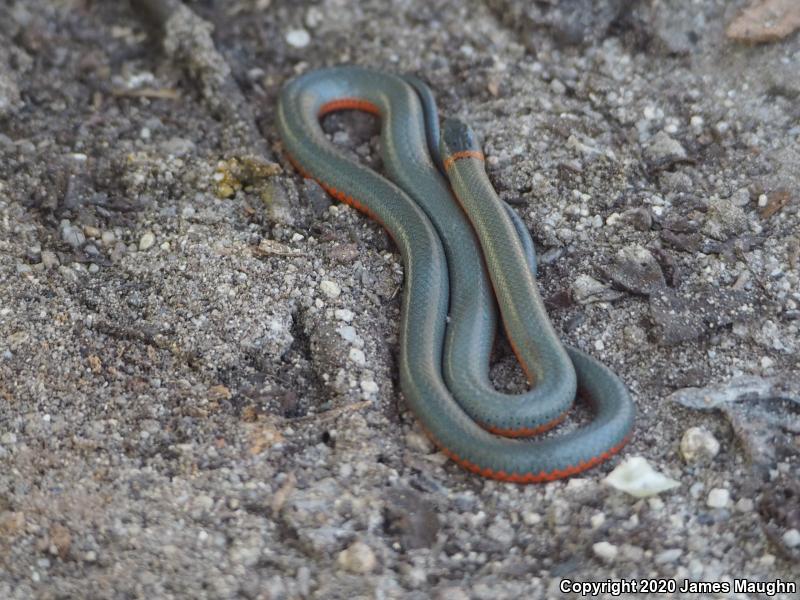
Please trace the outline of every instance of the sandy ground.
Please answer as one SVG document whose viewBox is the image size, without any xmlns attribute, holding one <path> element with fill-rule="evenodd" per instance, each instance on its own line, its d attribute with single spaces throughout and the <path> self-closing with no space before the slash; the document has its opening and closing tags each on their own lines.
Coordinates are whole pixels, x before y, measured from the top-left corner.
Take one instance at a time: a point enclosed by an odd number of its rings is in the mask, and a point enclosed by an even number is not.
<svg viewBox="0 0 800 600">
<path fill-rule="evenodd" d="M 799 364 L 800 339 L 800 35 L 762 46 L 735 45 L 723 32 L 745 2 L 675 0 L 574 2 L 372 0 L 194 2 L 165 34 L 125 2 L 6 0 L 0 3 L 0 598 L 436 598 L 446 600 L 561 596 L 560 582 L 650 577 L 708 582 L 797 580 L 800 551 Z M 627 382 L 639 407 L 634 437 L 619 458 L 570 480 L 528 487 L 482 480 L 447 461 L 422 435 L 397 389 L 395 357 L 402 265 L 384 231 L 295 174 L 282 155 L 273 119 L 280 84 L 299 72 L 342 62 L 417 74 L 432 84 L 443 112 L 469 120 L 483 139 L 490 179 L 531 228 L 541 258 L 540 288 L 563 339 L 601 358 Z M 681 485 L 656 497 L 637 500 L 602 481 L 615 464 L 638 455 Z M 378 169 L 378 125 L 368 116 L 336 115 L 325 122 L 333 140 Z M 491 372 L 499 388 L 516 389 L 523 379 L 502 344 Z M 682 453 L 691 427 L 699 443 Z"/>
</svg>

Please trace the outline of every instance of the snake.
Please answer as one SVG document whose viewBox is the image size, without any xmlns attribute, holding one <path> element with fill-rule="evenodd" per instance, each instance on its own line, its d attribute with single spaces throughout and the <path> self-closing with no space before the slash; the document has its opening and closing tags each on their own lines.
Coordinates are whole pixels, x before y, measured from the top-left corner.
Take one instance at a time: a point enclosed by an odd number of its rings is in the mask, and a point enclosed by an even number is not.
<svg viewBox="0 0 800 600">
<path fill-rule="evenodd" d="M 616 374 L 584 351 L 562 344 L 550 321 L 536 283 L 536 257 L 530 233 L 516 212 L 498 197 L 485 170 L 484 157 L 474 130 L 457 119 L 445 119 L 441 127 L 432 90 L 420 79 L 358 66 L 344 65 L 310 71 L 289 80 L 280 91 L 277 110 L 277 127 L 285 155 L 302 176 L 313 179 L 334 198 L 351 206 L 381 225 L 390 234 L 405 269 L 397 352 L 398 379 L 403 398 L 435 445 L 459 466 L 487 478 L 520 483 L 544 482 L 567 477 L 593 467 L 618 452 L 630 438 L 636 410 L 627 388 Z M 321 126 L 324 116 L 342 110 L 366 111 L 380 118 L 380 152 L 384 176 L 349 156 L 329 140 Z M 493 389 L 489 374 L 490 356 L 500 324 L 530 385 L 526 391 L 510 395 Z M 539 435 L 562 421 L 578 396 L 592 407 L 591 421 L 559 435 Z"/>
</svg>

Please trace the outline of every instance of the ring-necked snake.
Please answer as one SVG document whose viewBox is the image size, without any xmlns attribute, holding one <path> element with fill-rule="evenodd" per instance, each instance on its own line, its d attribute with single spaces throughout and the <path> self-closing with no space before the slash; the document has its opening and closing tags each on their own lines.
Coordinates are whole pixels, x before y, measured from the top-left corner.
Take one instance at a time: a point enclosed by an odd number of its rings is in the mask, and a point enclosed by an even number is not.
<svg viewBox="0 0 800 600">
<path fill-rule="evenodd" d="M 535 283 L 535 258 L 529 232 L 514 211 L 498 198 L 486 175 L 481 152 L 471 128 L 456 120 L 445 120 L 440 139 L 438 117 L 432 94 L 421 80 L 350 66 L 313 71 L 291 80 L 282 90 L 278 110 L 278 128 L 287 154 L 301 173 L 319 182 L 331 195 L 363 212 L 381 224 L 392 237 L 403 259 L 405 277 L 399 340 L 399 381 L 404 397 L 430 437 L 455 462 L 486 477 L 515 482 L 548 481 L 578 473 L 608 458 L 623 446 L 632 427 L 635 409 L 625 386 L 615 374 L 587 354 L 562 345 L 550 323 Z M 389 180 L 346 156 L 329 142 L 319 123 L 325 114 L 350 109 L 366 111 L 381 117 L 381 157 Z M 523 394 L 509 395 L 494 391 L 488 377 L 489 359 L 497 326 L 498 306 L 507 337 L 533 388 Z M 541 432 L 558 423 L 572 404 L 576 391 L 593 405 L 593 420 L 587 425 L 563 435 L 534 439 L 511 439 Z"/>
</svg>

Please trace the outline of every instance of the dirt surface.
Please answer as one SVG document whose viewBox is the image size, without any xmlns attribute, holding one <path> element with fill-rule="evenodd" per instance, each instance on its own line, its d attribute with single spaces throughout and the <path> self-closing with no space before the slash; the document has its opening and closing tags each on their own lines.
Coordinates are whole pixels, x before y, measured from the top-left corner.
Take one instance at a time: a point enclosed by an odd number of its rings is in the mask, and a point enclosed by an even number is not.
<svg viewBox="0 0 800 600">
<path fill-rule="evenodd" d="M 427 2 L 250 0 L 187 2 L 179 20 L 161 28 L 127 3 L 84 0 L 3 0 L 0 4 L 0 598 L 437 598 L 446 600 L 561 596 L 560 582 L 655 577 L 708 582 L 797 580 L 800 545 L 800 396 L 794 384 L 800 372 L 800 35 L 762 46 L 737 46 L 724 32 L 745 2 L 485 0 Z M 540 287 L 562 337 L 605 361 L 628 383 L 639 409 L 634 437 L 619 458 L 570 480 L 528 487 L 483 480 L 448 462 L 422 435 L 397 389 L 395 357 L 402 265 L 382 229 L 296 175 L 282 155 L 273 120 L 280 84 L 299 72 L 342 62 L 418 74 L 432 85 L 443 113 L 467 119 L 482 137 L 490 178 L 532 230 L 540 257 Z M 622 459 L 638 455 L 681 485 L 656 497 L 635 499 L 606 485 L 602 479 Z M 362 115 L 335 115 L 325 122 L 333 140 L 379 169 L 377 123 Z M 492 374 L 499 387 L 513 389 L 523 378 L 501 344 Z"/>
</svg>

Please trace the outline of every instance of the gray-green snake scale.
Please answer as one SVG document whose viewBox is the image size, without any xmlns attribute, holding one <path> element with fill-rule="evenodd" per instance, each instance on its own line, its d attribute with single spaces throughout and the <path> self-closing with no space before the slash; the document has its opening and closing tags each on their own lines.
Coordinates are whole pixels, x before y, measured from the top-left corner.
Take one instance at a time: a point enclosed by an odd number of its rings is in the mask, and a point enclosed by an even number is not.
<svg viewBox="0 0 800 600">
<path fill-rule="evenodd" d="M 332 195 L 366 213 L 389 232 L 401 255 L 405 271 L 398 353 L 399 381 L 404 398 L 434 442 L 458 464 L 483 476 L 515 482 L 549 481 L 582 471 L 609 457 L 623 446 L 634 423 L 634 405 L 623 383 L 610 370 L 585 353 L 562 345 L 548 318 L 535 282 L 535 258 L 529 233 L 514 212 L 498 198 L 487 177 L 473 131 L 461 122 L 448 120 L 443 125 L 440 149 L 438 118 L 431 91 L 422 82 L 352 65 L 309 72 L 288 82 L 281 93 L 278 110 L 278 128 L 287 154 L 303 174 L 316 180 Z M 326 113 L 348 109 L 366 110 L 381 117 L 381 154 L 388 179 L 346 157 L 328 141 L 319 122 Z M 493 389 L 488 376 L 490 355 L 500 314 L 505 332 L 532 387 L 522 394 L 503 394 Z M 539 433 L 558 423 L 573 404 L 576 393 L 592 404 L 592 422 L 569 433 L 531 439 L 514 439 Z"/>
</svg>

